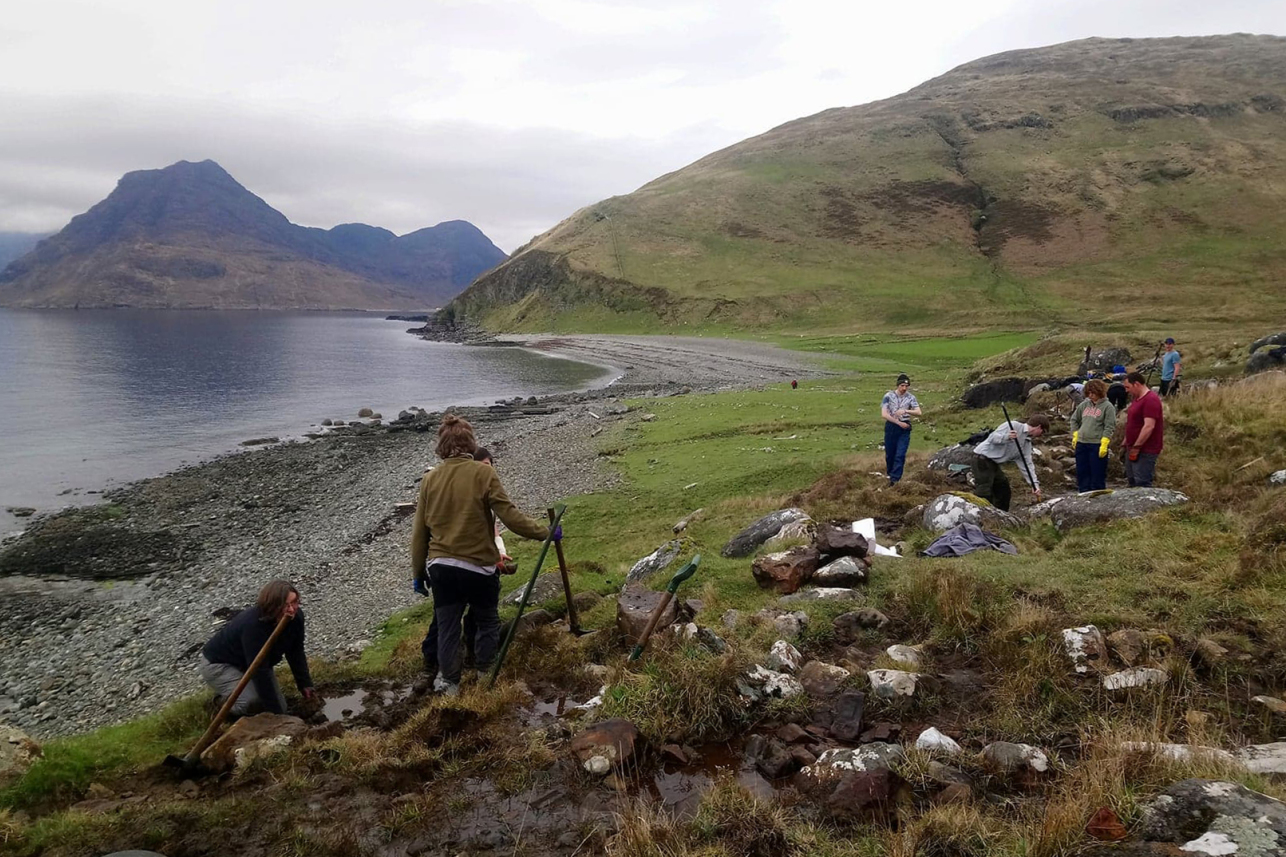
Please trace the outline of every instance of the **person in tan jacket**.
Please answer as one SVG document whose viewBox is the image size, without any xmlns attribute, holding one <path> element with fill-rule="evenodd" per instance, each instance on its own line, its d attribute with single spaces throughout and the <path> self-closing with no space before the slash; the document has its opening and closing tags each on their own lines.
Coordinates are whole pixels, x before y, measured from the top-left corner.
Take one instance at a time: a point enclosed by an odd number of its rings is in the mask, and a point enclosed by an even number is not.
<svg viewBox="0 0 1286 857">
<path fill-rule="evenodd" d="M 478 446 L 471 424 L 456 415 L 447 414 L 439 428 L 436 452 L 442 463 L 423 475 L 412 530 L 411 557 L 416 591 L 426 595 L 431 586 L 434 603 L 433 621 L 422 645 L 426 672 L 437 677 L 433 689 L 452 695 L 458 694 L 462 668 L 460 657 L 461 620 L 467 607 L 477 622 L 475 648 L 478 669 L 489 669 L 497 651 L 500 625 L 498 614 L 500 584 L 497 566 L 502 560 L 495 539 L 495 521 L 497 517 L 512 531 L 526 538 L 542 540 L 549 536 L 549 528 L 519 511 L 506 494 L 495 468 L 472 458 Z"/>
</svg>

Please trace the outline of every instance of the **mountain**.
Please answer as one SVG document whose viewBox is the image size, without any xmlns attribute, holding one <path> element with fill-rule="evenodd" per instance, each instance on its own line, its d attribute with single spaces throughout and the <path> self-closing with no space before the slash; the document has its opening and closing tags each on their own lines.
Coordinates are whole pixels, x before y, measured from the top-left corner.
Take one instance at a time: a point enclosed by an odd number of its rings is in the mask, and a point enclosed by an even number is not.
<svg viewBox="0 0 1286 857">
<path fill-rule="evenodd" d="M 504 254 L 471 224 L 456 220 L 402 236 L 361 224 L 349 224 L 326 230 L 297 226 L 241 185 L 214 161 L 181 162 L 162 169 L 127 173 L 109 196 L 0 272 L 0 304 L 19 306 L 96 306 L 258 308 L 347 308 L 402 309 L 441 305 L 476 276 L 504 259 Z"/>
<path fill-rule="evenodd" d="M 34 248 L 39 241 L 49 236 L 50 233 L 0 232 L 0 269 L 15 259 L 25 254 Z"/>
<path fill-rule="evenodd" d="M 1286 311 L 1286 38 L 1233 35 L 1201 38 L 1091 39 L 978 59 L 888 100 L 824 111 L 719 151 L 625 195 L 588 206 L 524 246 L 452 302 L 448 313 L 500 329 L 654 330 L 679 325 L 789 329 L 914 329 L 1173 319 L 1235 321 Z"/>
</svg>

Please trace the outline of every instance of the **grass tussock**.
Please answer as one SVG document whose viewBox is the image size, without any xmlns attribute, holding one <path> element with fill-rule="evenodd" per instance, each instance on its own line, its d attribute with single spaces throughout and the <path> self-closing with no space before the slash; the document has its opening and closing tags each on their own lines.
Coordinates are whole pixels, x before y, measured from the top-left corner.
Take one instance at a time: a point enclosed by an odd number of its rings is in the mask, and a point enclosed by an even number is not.
<svg viewBox="0 0 1286 857">
<path fill-rule="evenodd" d="M 977 649 L 990 634 L 1004 627 L 1013 608 L 1013 598 L 996 584 L 953 565 L 943 566 L 921 566 L 903 580 L 891 603 L 897 614 L 921 638 L 928 639 L 938 645 L 964 649 Z"/>
<path fill-rule="evenodd" d="M 792 848 L 790 838 L 792 819 L 790 813 L 779 804 L 759 799 L 732 780 L 722 778 L 703 796 L 696 816 L 686 820 L 677 819 L 662 808 L 645 802 L 635 802 L 617 816 L 617 829 L 606 845 L 607 857 L 714 857 L 721 854 L 730 857 L 778 857 L 782 855 L 802 853 Z"/>
</svg>

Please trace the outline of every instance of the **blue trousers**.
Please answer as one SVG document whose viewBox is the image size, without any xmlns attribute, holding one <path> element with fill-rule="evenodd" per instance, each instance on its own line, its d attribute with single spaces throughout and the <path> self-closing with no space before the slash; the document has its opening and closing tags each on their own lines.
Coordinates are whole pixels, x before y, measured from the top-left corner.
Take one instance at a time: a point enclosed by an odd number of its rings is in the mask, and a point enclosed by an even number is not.
<svg viewBox="0 0 1286 857">
<path fill-rule="evenodd" d="M 1086 492 L 1106 489 L 1106 480 L 1108 465 L 1108 459 L 1099 457 L 1099 443 L 1077 443 L 1075 450 L 1076 472 L 1078 491 L 1082 493 Z"/>
<path fill-rule="evenodd" d="M 888 477 L 891 483 L 897 483 L 902 478 L 905 459 L 909 446 L 911 435 L 911 428 L 903 429 L 893 423 L 885 421 L 885 435 L 886 469 Z"/>
</svg>

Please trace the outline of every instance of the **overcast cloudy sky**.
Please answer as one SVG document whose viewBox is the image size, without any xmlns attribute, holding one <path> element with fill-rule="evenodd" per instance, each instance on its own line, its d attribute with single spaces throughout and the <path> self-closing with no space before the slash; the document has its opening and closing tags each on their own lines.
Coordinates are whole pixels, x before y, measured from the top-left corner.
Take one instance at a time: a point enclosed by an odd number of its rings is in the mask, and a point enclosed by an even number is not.
<svg viewBox="0 0 1286 857">
<path fill-rule="evenodd" d="M 211 157 L 295 223 L 325 227 L 358 220 L 402 233 L 448 219 L 469 219 L 508 252 L 586 204 L 630 190 L 707 153 L 799 116 L 887 97 L 981 55 L 1092 36 L 1162 36 L 1246 32 L 1286 34 L 1286 0 L 905 0 L 901 2 L 708 0 L 704 2 L 553 0 L 127 0 L 42 0 L 7 5 L 0 23 L 0 230 L 53 231 L 111 191 L 122 172 Z"/>
</svg>

